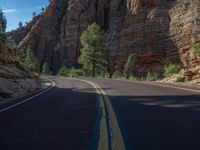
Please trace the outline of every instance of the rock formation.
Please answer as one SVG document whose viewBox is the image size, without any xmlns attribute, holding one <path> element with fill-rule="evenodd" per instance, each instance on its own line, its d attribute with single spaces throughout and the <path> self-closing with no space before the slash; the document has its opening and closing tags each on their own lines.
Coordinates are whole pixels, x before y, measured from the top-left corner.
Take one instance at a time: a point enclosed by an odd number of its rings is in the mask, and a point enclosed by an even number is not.
<svg viewBox="0 0 200 150">
<path fill-rule="evenodd" d="M 39 82 L 32 76 L 30 72 L 29 72 L 18 62 L 15 51 L 11 46 L 12 44 L 8 42 L 4 45 L 0 40 L 0 101 L 7 99 L 10 99 L 19 97 L 24 96 L 33 92 L 36 92 L 40 86 Z"/>
<path fill-rule="evenodd" d="M 52 70 L 55 72 L 62 66 L 67 66 L 69 67 L 77 65 L 77 59 L 80 54 L 80 50 L 81 46 L 80 41 L 80 35 L 92 22 L 96 21 L 105 31 L 105 36 L 108 42 L 108 53 L 110 57 L 110 71 L 113 73 L 116 69 L 123 71 L 127 56 L 131 53 L 136 53 L 137 57 L 137 62 L 136 67 L 138 76 L 145 76 L 147 72 L 152 71 L 162 75 L 164 66 L 170 63 L 181 63 L 184 68 L 191 67 L 199 64 L 199 61 L 197 57 L 193 52 L 191 46 L 196 43 L 200 42 L 200 4 L 199 0 L 53 0 L 46 10 L 32 27 L 20 44 L 21 49 L 25 49 L 29 46 L 34 50 L 41 64 L 46 61 L 52 66 Z"/>
</svg>

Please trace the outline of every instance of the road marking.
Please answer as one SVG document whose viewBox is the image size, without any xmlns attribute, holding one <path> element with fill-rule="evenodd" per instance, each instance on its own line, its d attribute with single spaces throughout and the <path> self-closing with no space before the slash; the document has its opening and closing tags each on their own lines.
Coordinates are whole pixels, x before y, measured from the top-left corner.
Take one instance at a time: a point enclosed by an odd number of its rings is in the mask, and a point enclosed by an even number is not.
<svg viewBox="0 0 200 150">
<path fill-rule="evenodd" d="M 175 84 L 174 86 L 166 85 L 159 84 L 146 82 L 138 81 L 123 80 L 119 79 L 113 79 L 111 80 L 122 81 L 131 83 L 135 83 L 133 82 L 141 84 L 150 85 L 162 87 L 164 87 L 176 89 L 187 91 L 191 92 L 200 93 L 200 90 L 190 89 L 189 88 L 177 87 Z"/>
<path fill-rule="evenodd" d="M 67 78 L 70 79 L 84 82 L 91 85 L 96 91 L 100 96 L 99 98 L 100 104 L 100 106 L 102 110 L 102 115 L 100 123 L 100 139 L 98 145 L 98 150 L 110 150 L 108 149 L 117 150 L 124 150 L 126 149 L 124 140 L 121 132 L 117 118 L 114 111 L 113 107 L 109 98 L 104 90 L 98 85 L 97 84 L 90 81 L 79 79 L 71 78 Z"/>
<path fill-rule="evenodd" d="M 45 93 L 50 90 L 55 86 L 55 82 L 52 81 L 53 80 L 47 79 L 51 82 L 52 82 L 52 86 L 41 92 L 33 96 L 26 99 L 15 104 L 0 110 L 0 113 L 6 111 L 15 107 L 19 105 L 29 101 L 43 94 L 44 93 Z"/>
</svg>

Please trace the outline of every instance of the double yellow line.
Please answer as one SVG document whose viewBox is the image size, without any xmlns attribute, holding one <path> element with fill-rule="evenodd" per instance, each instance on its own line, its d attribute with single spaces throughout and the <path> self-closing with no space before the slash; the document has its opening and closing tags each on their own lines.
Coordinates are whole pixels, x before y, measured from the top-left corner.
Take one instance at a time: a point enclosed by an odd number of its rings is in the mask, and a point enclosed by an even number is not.
<svg viewBox="0 0 200 150">
<path fill-rule="evenodd" d="M 79 79 L 73 79 L 75 80 L 84 82 L 91 85 L 96 91 L 99 95 L 100 110 L 103 112 L 101 112 L 100 127 L 100 137 L 98 145 L 98 150 L 111 150 L 109 149 L 116 150 L 124 150 L 126 149 L 122 134 L 119 126 L 118 121 L 113 108 L 111 102 L 109 98 L 103 89 L 98 85 L 97 84 L 90 81 Z"/>
</svg>

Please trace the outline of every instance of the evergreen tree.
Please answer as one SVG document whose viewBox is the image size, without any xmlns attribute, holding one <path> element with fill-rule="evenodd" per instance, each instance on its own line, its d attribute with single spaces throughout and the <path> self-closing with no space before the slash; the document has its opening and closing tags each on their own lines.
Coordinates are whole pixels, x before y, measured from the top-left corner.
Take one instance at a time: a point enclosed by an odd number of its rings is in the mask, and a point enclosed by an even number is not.
<svg viewBox="0 0 200 150">
<path fill-rule="evenodd" d="M 4 42 L 6 38 L 6 33 L 5 35 L 7 25 L 7 21 L 5 16 L 1 8 L 0 10 L 0 41 L 3 42 Z"/>
<path fill-rule="evenodd" d="M 50 67 L 50 66 L 46 61 L 43 65 L 42 72 L 42 74 L 47 75 L 51 75 L 52 73 Z"/>
<path fill-rule="evenodd" d="M 100 73 L 100 72 L 105 70 L 107 65 L 106 52 L 106 43 L 103 34 L 103 32 L 99 26 L 95 23 L 91 24 L 86 31 L 84 31 L 81 37 L 81 42 L 83 47 L 81 50 L 81 55 L 79 61 L 83 66 L 83 69 L 87 71 L 86 72 L 91 74 L 92 71 L 92 76 L 95 77 L 96 75 L 96 73 Z"/>
<path fill-rule="evenodd" d="M 33 18 L 35 18 L 37 14 L 35 13 L 37 12 L 33 12 Z"/>
<path fill-rule="evenodd" d="M 25 59 L 25 65 L 34 73 L 40 73 L 40 66 L 39 62 L 35 56 L 34 52 L 29 47 L 27 50 L 27 55 Z"/>
<path fill-rule="evenodd" d="M 134 54 L 130 54 L 127 61 L 125 65 L 124 76 L 125 74 L 126 79 L 129 79 L 131 74 L 132 76 L 134 71 L 134 66 L 136 62 L 136 55 Z"/>
<path fill-rule="evenodd" d="M 6 32 L 7 22 L 6 18 L 1 8 L 0 10 L 0 33 L 5 33 Z"/>
<path fill-rule="evenodd" d="M 19 24 L 19 28 L 22 28 L 23 27 L 23 23 L 21 22 L 19 22 L 18 26 Z"/>
</svg>

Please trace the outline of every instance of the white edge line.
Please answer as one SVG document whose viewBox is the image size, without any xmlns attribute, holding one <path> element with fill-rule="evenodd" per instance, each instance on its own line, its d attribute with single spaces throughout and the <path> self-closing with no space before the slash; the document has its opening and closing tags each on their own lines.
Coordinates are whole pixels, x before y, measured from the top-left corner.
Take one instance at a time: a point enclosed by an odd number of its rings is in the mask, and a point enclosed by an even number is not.
<svg viewBox="0 0 200 150">
<path fill-rule="evenodd" d="M 33 96 L 26 99 L 15 104 L 0 110 L 0 113 L 15 107 L 26 102 L 31 100 L 43 94 L 44 93 L 45 93 L 50 90 L 55 86 L 55 82 L 52 81 L 53 80 L 47 79 L 51 82 L 52 82 L 52 83 L 51 87 L 50 87 L 43 91 Z"/>
<path fill-rule="evenodd" d="M 173 86 L 168 85 L 164 85 L 157 83 L 158 84 L 154 83 L 151 83 L 147 82 L 147 83 L 140 81 L 142 82 L 138 81 L 133 81 L 127 80 L 113 79 L 117 81 L 122 81 L 132 83 L 136 82 L 134 83 L 136 83 L 148 85 L 159 86 L 160 87 L 164 87 L 176 89 L 187 91 L 191 92 L 200 93 L 200 90 L 194 90 L 192 89 L 179 87 L 175 85 Z"/>
</svg>

